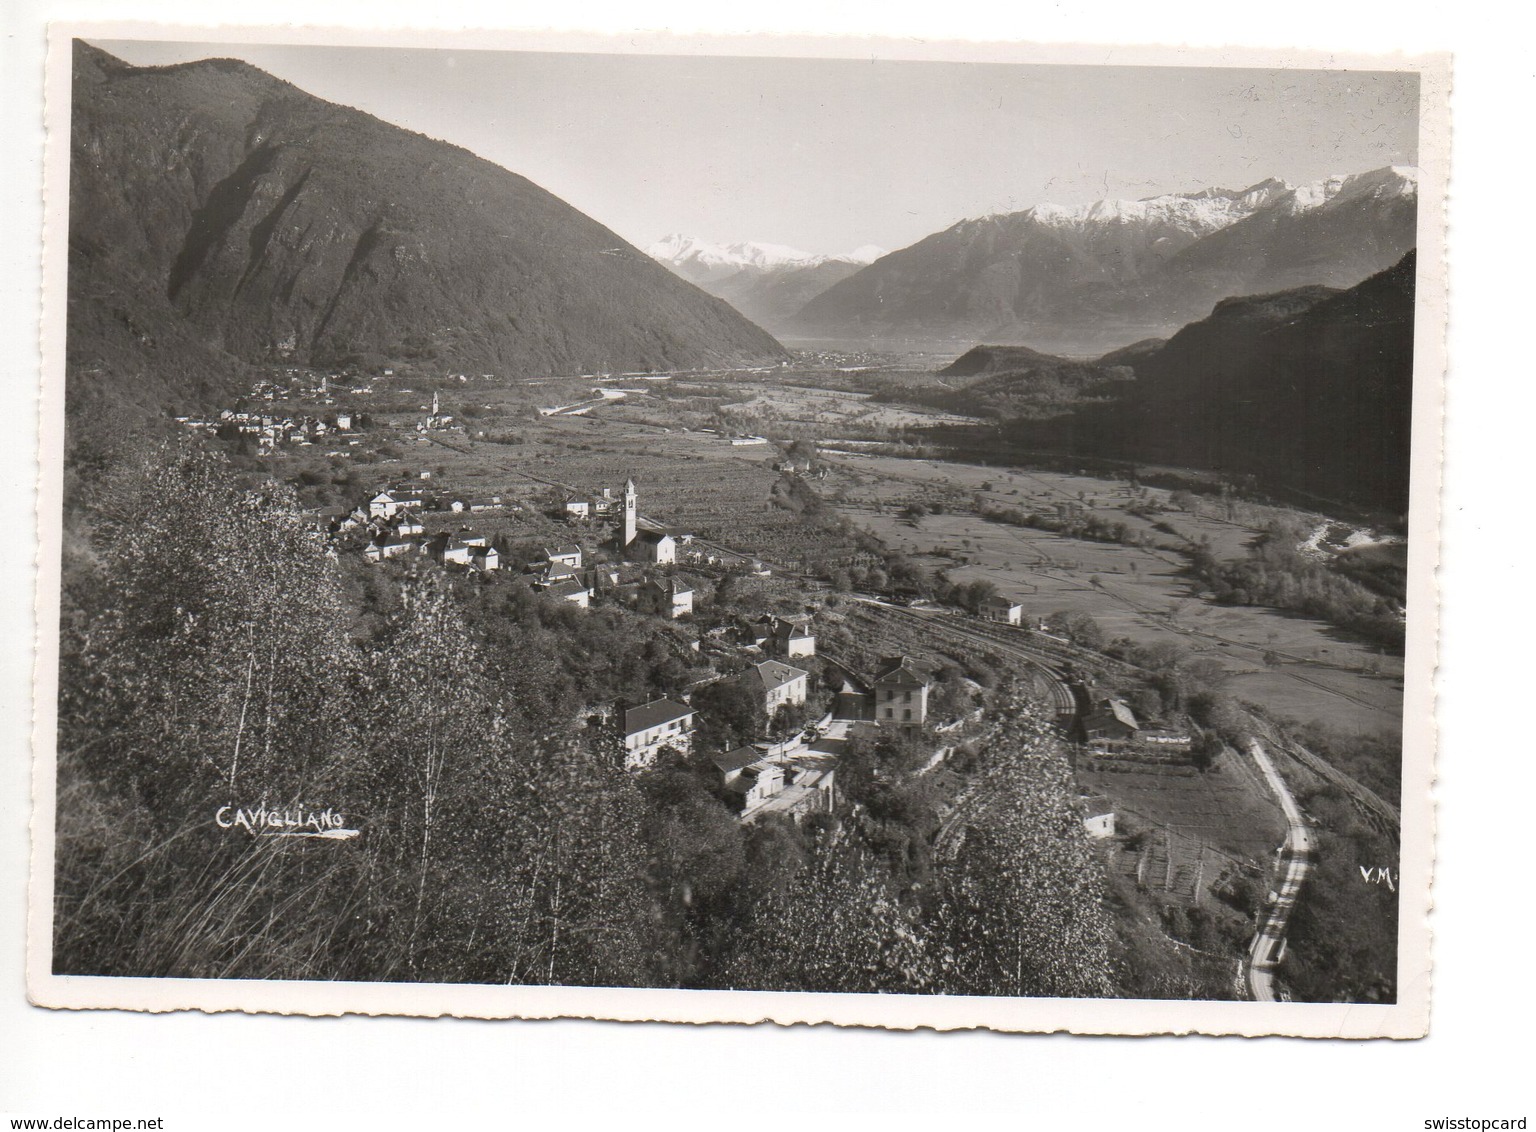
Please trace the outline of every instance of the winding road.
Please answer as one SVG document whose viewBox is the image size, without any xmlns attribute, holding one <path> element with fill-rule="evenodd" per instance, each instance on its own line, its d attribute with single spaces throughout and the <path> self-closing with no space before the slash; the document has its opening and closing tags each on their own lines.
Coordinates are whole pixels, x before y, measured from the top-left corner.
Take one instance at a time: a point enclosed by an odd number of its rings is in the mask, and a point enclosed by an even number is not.
<svg viewBox="0 0 1536 1132">
<path fill-rule="evenodd" d="M 1278 1002 L 1274 986 L 1274 971 L 1283 959 L 1286 951 L 1286 933 L 1290 917 L 1313 866 L 1314 848 L 1312 836 L 1303 814 L 1267 752 L 1257 739 L 1250 739 L 1249 751 L 1278 800 L 1287 821 L 1287 836 L 1277 855 L 1277 865 L 1282 870 L 1251 947 L 1248 968 L 1248 983 L 1253 999 L 1260 1002 Z"/>
</svg>

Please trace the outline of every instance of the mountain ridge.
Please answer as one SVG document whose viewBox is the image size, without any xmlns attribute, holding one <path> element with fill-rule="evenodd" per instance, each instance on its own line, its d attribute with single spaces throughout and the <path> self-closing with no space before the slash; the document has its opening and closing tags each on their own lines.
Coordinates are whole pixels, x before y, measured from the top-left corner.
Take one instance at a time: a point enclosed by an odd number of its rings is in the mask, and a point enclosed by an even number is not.
<svg viewBox="0 0 1536 1132">
<path fill-rule="evenodd" d="M 649 246 L 646 252 L 676 274 L 726 302 L 753 321 L 775 332 L 789 325 L 791 319 L 809 300 L 885 254 L 885 250 L 869 244 L 842 254 L 813 254 L 782 245 L 751 241 L 724 244 L 712 243 L 676 232 Z"/>
<path fill-rule="evenodd" d="M 847 253 L 825 254 L 809 253 L 788 246 L 758 241 L 743 241 L 727 244 L 714 243 L 681 233 L 672 233 L 646 247 L 646 254 L 669 266 L 692 264 L 713 267 L 812 267 L 831 262 L 866 265 L 886 254 L 886 250 L 873 245 L 864 245 Z"/>
<path fill-rule="evenodd" d="M 771 362 L 788 356 L 774 339 L 726 304 L 684 282 L 609 230 L 535 184 L 460 147 L 393 126 L 356 109 L 326 102 L 239 60 L 206 60 L 140 69 L 76 40 L 72 112 L 69 360 L 74 373 L 111 373 L 144 385 L 150 399 L 203 398 L 192 376 L 209 366 L 239 367 L 276 362 L 333 366 L 403 358 L 426 367 L 457 368 L 499 375 L 687 368 Z"/>
<path fill-rule="evenodd" d="M 1230 295 L 1273 291 L 1313 283 L 1347 287 L 1390 265 L 1414 245 L 1418 178 L 1411 167 L 1392 166 L 1296 186 L 1272 178 L 1241 189 L 1207 189 L 1130 201 L 1106 200 L 1075 206 L 1042 204 L 1017 212 L 967 219 L 890 254 L 812 298 L 786 325 L 785 331 L 807 335 L 860 335 L 893 331 L 1016 342 L 1052 337 L 1063 328 L 1084 330 L 1101 350 L 1132 337 L 1161 337 L 1208 313 L 1216 302 Z"/>
</svg>

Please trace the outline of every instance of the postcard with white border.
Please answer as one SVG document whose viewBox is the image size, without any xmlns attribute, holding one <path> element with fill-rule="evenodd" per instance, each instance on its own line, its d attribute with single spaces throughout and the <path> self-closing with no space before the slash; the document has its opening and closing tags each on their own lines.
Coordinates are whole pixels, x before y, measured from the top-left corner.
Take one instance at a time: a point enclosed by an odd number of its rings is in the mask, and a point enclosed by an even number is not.
<svg viewBox="0 0 1536 1132">
<path fill-rule="evenodd" d="M 1431 808 L 1449 60 L 1268 51 L 841 40 L 77 24 L 50 29 L 30 997 L 44 1007 L 856 1025 L 903 1028 L 1415 1038 L 1429 1028 Z"/>
</svg>

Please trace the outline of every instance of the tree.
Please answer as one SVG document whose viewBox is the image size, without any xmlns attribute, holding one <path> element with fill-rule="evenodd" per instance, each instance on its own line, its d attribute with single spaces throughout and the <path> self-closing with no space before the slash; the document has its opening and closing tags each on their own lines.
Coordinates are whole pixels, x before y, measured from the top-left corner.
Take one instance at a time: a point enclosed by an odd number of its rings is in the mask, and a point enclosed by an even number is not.
<svg viewBox="0 0 1536 1132">
<path fill-rule="evenodd" d="M 852 993 L 918 993 L 930 988 L 932 980 L 926 946 L 915 914 L 896 900 L 878 863 L 862 848 L 825 837 L 813 852 L 810 861 L 782 893 L 767 896 L 756 905 L 713 978 L 712 985 L 730 989 L 814 991 Z"/>
<path fill-rule="evenodd" d="M 736 883 L 745 860 L 741 827 L 705 786 L 701 776 L 681 770 L 657 770 L 642 776 L 640 787 L 646 802 L 645 836 L 650 852 L 649 874 L 653 887 L 665 894 L 670 904 L 677 910 L 718 899 Z"/>
<path fill-rule="evenodd" d="M 1093 618 L 1084 612 L 1065 610 L 1049 614 L 1044 620 L 1047 630 L 1085 648 L 1095 650 L 1101 649 L 1104 644 L 1104 636 L 1102 630 Z"/>
<path fill-rule="evenodd" d="M 937 960 L 940 985 L 946 993 L 1028 996 L 1093 997 L 1110 995 L 1114 989 L 1109 950 L 1111 926 L 1103 904 L 1103 868 L 1092 851 L 1077 808 L 1070 766 L 1039 706 L 1009 692 L 1000 697 L 1001 725 L 991 744 L 976 794 L 991 801 L 966 827 L 957 859 L 944 875 L 941 899 L 933 917 L 935 935 L 942 944 Z"/>
<path fill-rule="evenodd" d="M 723 751 L 751 743 L 766 734 L 768 721 L 762 699 L 752 691 L 741 677 L 713 681 L 694 692 L 693 705 L 698 713 L 694 742 L 702 751 Z"/>
<path fill-rule="evenodd" d="M 342 629 L 348 620 L 323 542 L 300 522 L 291 493 L 270 483 L 247 491 L 216 457 L 179 441 L 124 446 L 114 472 L 86 504 L 97 570 L 67 573 L 60 672 L 57 959 L 61 969 L 95 974 L 186 975 L 271 974 L 290 978 L 352 939 L 344 926 L 320 933 L 297 917 L 275 928 L 299 880 L 318 900 L 347 889 L 354 854 L 309 863 L 295 841 L 254 836 L 254 826 L 235 827 L 234 812 L 325 805 L 356 814 L 349 769 L 358 749 L 352 702 L 358 660 Z"/>
<path fill-rule="evenodd" d="M 503 744 L 481 753 L 477 791 L 456 790 L 447 813 L 433 919 L 425 936 L 431 943 L 420 969 L 434 980 L 537 984 L 646 986 L 655 983 L 667 949 L 657 935 L 660 920 L 648 883 L 644 828 L 645 804 L 634 778 L 623 769 L 622 743 L 615 732 L 589 732 L 585 737 L 560 737 L 525 748 Z"/>
<path fill-rule="evenodd" d="M 775 737 L 783 738 L 799 732 L 809 722 L 815 718 L 814 709 L 807 703 L 784 703 L 777 708 L 769 724 L 768 734 Z"/>
<path fill-rule="evenodd" d="M 410 973 L 419 973 L 419 946 L 428 887 L 436 867 L 433 839 L 442 821 L 440 802 L 446 789 L 473 789 L 464 770 L 453 764 L 468 759 L 471 752 L 500 742 L 501 719 L 483 675 L 480 655 L 451 599 L 443 575 L 435 572 L 407 580 L 400 611 L 372 661 L 370 676 L 373 687 L 389 690 L 390 710 L 374 717 L 375 729 L 369 740 L 373 791 L 392 813 L 397 868 L 415 875 L 407 951 Z"/>
<path fill-rule="evenodd" d="M 956 596 L 962 606 L 972 613 L 980 613 L 987 601 L 997 596 L 997 588 L 995 584 L 985 579 L 977 579 L 958 588 Z"/>
</svg>

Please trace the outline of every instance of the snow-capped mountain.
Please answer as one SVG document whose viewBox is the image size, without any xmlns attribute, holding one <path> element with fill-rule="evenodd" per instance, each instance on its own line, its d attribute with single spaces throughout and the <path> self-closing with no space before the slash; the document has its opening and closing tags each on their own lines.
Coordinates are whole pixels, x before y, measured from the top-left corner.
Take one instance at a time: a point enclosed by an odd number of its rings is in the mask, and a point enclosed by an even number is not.
<svg viewBox="0 0 1536 1132">
<path fill-rule="evenodd" d="M 1141 337 L 1160 336 L 1206 314 L 1223 298 L 1317 284 L 1347 288 L 1397 262 L 1416 242 L 1417 170 L 1388 167 L 1297 186 L 1273 178 L 1241 189 L 1213 189 L 1134 200 L 1107 200 L 1072 206 L 1041 204 L 1019 212 L 969 219 L 886 256 L 815 296 L 780 331 L 813 335 L 909 334 L 1026 342 L 1101 335 L 1103 348 Z"/>
<path fill-rule="evenodd" d="M 1341 207 L 1358 200 L 1384 201 L 1417 198 L 1418 172 L 1414 167 L 1389 166 L 1374 171 L 1352 175 L 1335 175 L 1324 180 L 1292 188 L 1288 198 L 1276 203 L 1294 214 L 1320 208 Z"/>
<path fill-rule="evenodd" d="M 712 243 L 684 234 L 670 234 L 646 249 L 650 256 L 670 266 L 693 264 L 714 268 L 761 268 L 812 267 L 829 262 L 835 262 L 865 265 L 885 254 L 884 250 L 873 245 L 866 245 L 847 253 L 827 255 L 813 254 L 780 244 L 752 241 L 724 244 Z"/>
<path fill-rule="evenodd" d="M 868 244 L 845 254 L 812 254 L 784 245 L 752 241 L 725 244 L 713 243 L 683 234 L 671 234 L 647 248 L 647 254 L 706 291 L 730 303 L 749 318 L 763 326 L 781 325 L 815 295 L 885 255 L 884 249 Z"/>
<path fill-rule="evenodd" d="M 1272 203 L 1292 188 L 1281 181 L 1269 180 L 1241 190 L 1210 189 L 1195 193 L 1166 195 L 1136 200 L 1103 200 L 1080 206 L 1066 206 L 1044 203 L 1024 211 L 1036 221 L 1053 227 L 1078 230 L 1114 224 L 1158 228 L 1173 228 L 1197 237 L 1219 230 Z"/>
</svg>

